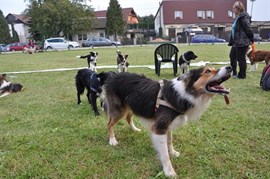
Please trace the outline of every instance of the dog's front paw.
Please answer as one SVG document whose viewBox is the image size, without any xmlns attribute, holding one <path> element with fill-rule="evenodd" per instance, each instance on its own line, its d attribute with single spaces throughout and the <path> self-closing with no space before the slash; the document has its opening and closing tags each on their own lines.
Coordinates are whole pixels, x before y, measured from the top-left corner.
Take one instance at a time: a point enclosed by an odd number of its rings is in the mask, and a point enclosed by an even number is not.
<svg viewBox="0 0 270 179">
<path fill-rule="evenodd" d="M 164 172 L 166 177 L 175 178 L 177 175 L 173 168 L 168 168 L 170 169 L 165 170 L 167 169 L 164 169 Z"/>
<path fill-rule="evenodd" d="M 109 143 L 110 145 L 115 146 L 118 144 L 118 143 L 115 137 L 111 138 L 110 137 Z"/>
<path fill-rule="evenodd" d="M 179 157 L 180 155 L 180 153 L 174 150 L 173 150 L 169 152 L 170 156 L 175 157 Z"/>
</svg>

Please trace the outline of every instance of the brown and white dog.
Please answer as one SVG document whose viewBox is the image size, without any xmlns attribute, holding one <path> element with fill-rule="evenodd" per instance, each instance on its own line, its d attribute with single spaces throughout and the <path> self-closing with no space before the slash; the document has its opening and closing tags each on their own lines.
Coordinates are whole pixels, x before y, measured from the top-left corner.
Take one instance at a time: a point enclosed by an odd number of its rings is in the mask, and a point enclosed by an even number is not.
<svg viewBox="0 0 270 179">
<path fill-rule="evenodd" d="M 216 94 L 224 95 L 227 105 L 229 102 L 227 95 L 230 92 L 220 84 L 229 79 L 231 75 L 232 69 L 231 65 L 217 69 L 209 67 L 204 67 L 192 70 L 188 73 L 170 81 L 164 80 L 158 82 L 141 75 L 129 73 L 119 73 L 117 74 L 103 86 L 101 97 L 103 101 L 104 109 L 108 117 L 109 144 L 113 146 L 118 144 L 113 129 L 114 125 L 124 116 L 132 130 L 137 131 L 141 131 L 133 124 L 132 115 L 134 114 L 140 117 L 146 127 L 150 132 L 153 145 L 159 156 L 164 172 L 166 176 L 176 176 L 176 174 L 170 160 L 170 155 L 176 157 L 180 155 L 174 148 L 172 142 L 172 130 L 187 123 L 189 121 L 199 119 L 200 115 L 204 112 L 210 103 L 213 96 Z"/>
<path fill-rule="evenodd" d="M 129 55 L 125 55 L 123 56 L 119 50 L 116 51 L 117 57 L 117 65 L 119 74 L 121 72 L 127 72 L 128 70 L 128 68 L 129 64 L 127 60 L 128 56 Z"/>
<path fill-rule="evenodd" d="M 251 63 L 251 66 L 250 71 L 256 71 L 258 67 L 258 62 L 266 61 L 265 62 L 266 65 L 270 64 L 270 51 L 262 50 L 258 50 L 254 51 L 254 55 L 252 58 L 252 48 L 249 47 L 246 54 L 249 59 Z"/>
<path fill-rule="evenodd" d="M 0 98 L 8 95 L 12 93 L 21 91 L 23 90 L 23 86 L 20 84 L 16 83 L 12 83 L 6 80 L 6 74 L 2 74 L 4 75 L 0 75 Z"/>
</svg>

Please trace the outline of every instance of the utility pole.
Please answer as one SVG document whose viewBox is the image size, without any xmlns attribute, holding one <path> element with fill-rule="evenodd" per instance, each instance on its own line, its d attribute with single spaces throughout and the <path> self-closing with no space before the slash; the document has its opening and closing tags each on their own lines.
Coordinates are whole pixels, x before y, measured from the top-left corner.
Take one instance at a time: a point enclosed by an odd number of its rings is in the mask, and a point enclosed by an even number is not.
<svg viewBox="0 0 270 179">
<path fill-rule="evenodd" d="M 250 16 L 252 17 L 253 6 L 253 2 L 257 0 L 249 0 L 252 2 L 251 7 L 251 12 Z"/>
</svg>

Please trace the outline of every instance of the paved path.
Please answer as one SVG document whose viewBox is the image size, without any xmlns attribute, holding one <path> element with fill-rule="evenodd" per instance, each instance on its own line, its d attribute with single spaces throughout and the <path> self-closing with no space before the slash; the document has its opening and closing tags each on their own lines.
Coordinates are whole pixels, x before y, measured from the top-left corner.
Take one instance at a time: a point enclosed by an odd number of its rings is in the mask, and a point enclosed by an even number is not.
<svg viewBox="0 0 270 179">
<path fill-rule="evenodd" d="M 0 74 L 19 74 L 34 73 L 51 72 L 65 71 L 76 70 L 82 69 L 88 67 L 79 67 L 77 68 L 67 68 L 49 69 L 39 70 L 27 71 L 9 72 L 1 72 Z M 204 66 L 208 64 L 213 65 L 226 65 L 230 64 L 228 60 L 228 62 L 212 62 L 206 61 L 208 62 L 201 61 L 196 63 L 191 63 L 190 66 L 201 67 L 199 66 Z M 153 65 L 130 65 L 129 68 L 144 68 L 155 69 L 155 66 Z M 104 69 L 108 68 L 113 69 L 115 68 L 116 70 L 116 65 L 109 65 L 107 66 L 97 66 L 97 69 Z M 172 68 L 172 63 L 164 63 L 161 67 L 162 69 L 167 68 Z"/>
</svg>

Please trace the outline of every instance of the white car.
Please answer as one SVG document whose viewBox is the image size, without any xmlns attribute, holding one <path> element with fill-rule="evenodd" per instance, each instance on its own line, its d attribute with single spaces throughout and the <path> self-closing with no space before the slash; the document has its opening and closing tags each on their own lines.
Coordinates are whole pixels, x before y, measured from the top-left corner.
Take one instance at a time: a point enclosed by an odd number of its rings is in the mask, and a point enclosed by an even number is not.
<svg viewBox="0 0 270 179">
<path fill-rule="evenodd" d="M 65 49 L 76 48 L 80 47 L 80 44 L 78 42 L 65 40 L 65 39 L 60 37 L 58 38 L 50 38 L 45 40 L 44 43 L 44 49 L 48 49 L 46 50 L 53 49 Z"/>
</svg>

